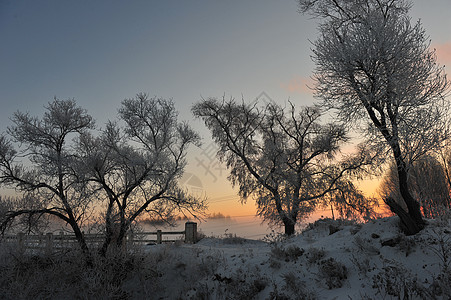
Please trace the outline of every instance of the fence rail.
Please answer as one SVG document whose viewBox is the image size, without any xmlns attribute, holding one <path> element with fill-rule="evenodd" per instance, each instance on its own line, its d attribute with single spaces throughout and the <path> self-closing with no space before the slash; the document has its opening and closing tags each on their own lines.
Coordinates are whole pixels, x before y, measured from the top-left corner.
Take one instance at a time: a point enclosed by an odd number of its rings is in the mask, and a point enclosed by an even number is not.
<svg viewBox="0 0 451 300">
<path fill-rule="evenodd" d="M 55 250 L 72 248 L 77 246 L 77 240 L 74 234 L 65 234 L 61 232 L 58 234 L 51 233 L 35 235 L 27 235 L 23 233 L 19 233 L 15 235 L 3 235 L 2 240 L 7 243 L 16 243 L 20 249 L 44 250 L 47 252 L 51 252 Z M 197 223 L 191 222 L 186 222 L 184 231 L 166 231 L 166 232 L 159 230 L 152 232 L 141 232 L 129 233 L 126 238 L 126 244 L 146 244 L 153 243 L 160 244 L 164 242 L 176 242 L 184 239 L 185 243 L 195 243 L 197 240 Z M 104 240 L 105 236 L 102 234 L 84 234 L 85 239 L 87 244 L 92 247 L 100 247 Z M 179 238 L 167 239 L 163 239 L 164 235 L 177 236 Z M 153 236 L 156 238 L 151 238 Z"/>
</svg>

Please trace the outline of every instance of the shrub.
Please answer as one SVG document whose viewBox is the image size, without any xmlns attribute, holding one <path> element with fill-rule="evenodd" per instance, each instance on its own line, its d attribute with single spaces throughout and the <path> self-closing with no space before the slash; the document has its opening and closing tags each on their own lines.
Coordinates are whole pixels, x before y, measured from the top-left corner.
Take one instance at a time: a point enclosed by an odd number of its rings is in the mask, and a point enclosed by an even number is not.
<svg viewBox="0 0 451 300">
<path fill-rule="evenodd" d="M 307 256 L 307 261 L 310 265 L 319 263 L 320 260 L 325 256 L 326 252 L 324 249 L 315 248 L 311 248 L 307 251 L 306 258 Z"/>
<path fill-rule="evenodd" d="M 292 292 L 292 295 L 295 296 L 295 299 L 299 299 L 308 300 L 316 299 L 316 295 L 311 291 L 307 288 L 306 283 L 303 281 L 292 272 L 290 272 L 283 275 L 282 276 L 285 283 L 285 289 Z M 288 299 L 293 299 L 292 297 Z"/>
<path fill-rule="evenodd" d="M 358 256 L 352 255 L 351 259 L 350 259 L 352 263 L 356 266 L 357 269 L 359 274 L 365 276 L 363 277 L 367 277 L 367 273 L 371 271 L 371 270 L 375 268 L 370 266 L 370 261 L 368 257 L 360 258 L 362 257 Z"/>
<path fill-rule="evenodd" d="M 217 269 L 219 262 L 219 258 L 211 255 L 207 255 L 209 256 L 203 257 L 201 258 L 201 262 L 198 264 L 197 269 L 198 274 L 202 276 L 207 276 L 213 274 L 216 269 Z"/>
<path fill-rule="evenodd" d="M 286 240 L 287 240 L 287 236 L 285 234 L 276 232 L 273 230 L 272 229 L 271 233 L 265 235 L 265 236 L 262 240 L 270 244 L 280 243 Z"/>
<path fill-rule="evenodd" d="M 348 271 L 345 265 L 337 261 L 333 258 L 329 258 L 321 261 L 319 265 L 320 277 L 321 279 L 325 279 L 326 286 L 330 289 L 339 288 L 343 286 L 344 281 L 347 279 Z"/>
<path fill-rule="evenodd" d="M 280 261 L 276 260 L 275 260 L 271 258 L 270 261 L 270 268 L 275 269 L 277 270 L 281 268 L 281 264 Z"/>
<path fill-rule="evenodd" d="M 451 299 L 451 287 L 449 283 L 451 282 L 451 239 L 449 236 L 449 232 L 446 228 L 444 231 L 440 230 L 433 229 L 428 238 L 428 245 L 432 252 L 439 258 L 440 262 L 440 272 L 434 279 L 432 286 L 432 290 L 433 294 L 437 295 L 441 295 L 445 298 Z"/>
<path fill-rule="evenodd" d="M 305 250 L 294 245 L 291 245 L 286 248 L 282 248 L 279 244 L 274 244 L 271 248 L 271 253 L 272 257 L 282 260 L 284 260 L 287 262 L 291 261 L 295 261 L 301 256 L 304 254 Z"/>
<path fill-rule="evenodd" d="M 226 233 L 222 239 L 221 239 L 224 244 L 244 244 L 246 240 L 245 238 L 239 237 L 235 234 L 228 234 Z"/>
<path fill-rule="evenodd" d="M 380 253 L 379 249 L 378 249 L 372 244 L 372 240 L 365 238 L 365 239 L 359 236 L 356 236 L 354 239 L 354 245 L 362 252 L 373 255 L 379 255 Z"/>
<path fill-rule="evenodd" d="M 400 250 L 401 251 L 405 253 L 406 257 L 412 253 L 415 248 L 416 244 L 416 243 L 413 237 L 408 237 L 404 235 L 402 235 L 399 243 L 398 246 Z"/>
<path fill-rule="evenodd" d="M 449 270 L 444 271 L 443 268 L 440 273 L 435 277 L 434 276 L 433 281 L 430 287 L 430 291 L 432 295 L 441 296 L 445 299 L 451 299 L 451 287 L 449 283 L 451 282 L 451 271 Z"/>
<path fill-rule="evenodd" d="M 207 237 L 205 233 L 200 229 L 198 229 L 197 234 L 197 238 L 196 242 L 198 242 Z"/>
<path fill-rule="evenodd" d="M 312 223 L 309 223 L 306 227 L 302 232 L 304 233 L 315 229 L 321 229 L 326 231 L 326 230 L 331 234 L 340 230 L 345 226 L 355 226 L 357 231 L 361 229 L 361 225 L 357 220 L 351 219 L 337 219 L 325 218 L 321 218 Z"/>
<path fill-rule="evenodd" d="M 220 299 L 256 299 L 259 293 L 267 287 L 269 283 L 268 279 L 260 275 L 260 269 L 256 267 L 249 269 L 244 269 L 240 268 L 234 272 L 226 276 L 216 273 L 213 278 L 214 283 L 215 281 L 216 299 L 220 295 Z"/>
<path fill-rule="evenodd" d="M 451 269 L 451 237 L 449 237 L 449 233 L 444 232 L 433 229 L 431 234 L 429 236 L 429 247 L 440 260 L 442 269 L 445 273 Z"/>
<path fill-rule="evenodd" d="M 304 254 L 305 250 L 297 246 L 291 245 L 292 246 L 288 246 L 285 250 L 286 257 L 290 259 L 291 260 L 295 260 Z"/>
<path fill-rule="evenodd" d="M 354 235 L 360 231 L 363 225 L 361 223 L 357 223 L 357 225 L 356 223 L 350 231 L 352 235 Z"/>
<path fill-rule="evenodd" d="M 0 275 L 0 288 L 3 299 L 65 299 L 77 298 L 86 299 L 96 297 L 102 299 L 111 299 L 130 298 L 132 291 L 126 288 L 124 283 L 128 281 L 132 275 L 141 272 L 145 265 L 143 261 L 144 257 L 138 253 L 131 254 L 110 252 L 106 258 L 101 256 L 93 255 L 93 266 L 88 266 L 83 263 L 83 257 L 80 252 L 74 250 L 49 255 L 41 254 L 37 255 L 25 254 L 16 256 L 11 255 L 9 264 L 1 264 L 2 271 Z"/>
<path fill-rule="evenodd" d="M 423 299 L 431 298 L 431 296 L 423 286 L 418 282 L 417 277 L 402 266 L 392 261 L 388 261 L 389 264 L 382 268 L 380 272 L 373 276 L 373 288 L 377 289 L 377 293 L 384 297 L 388 295 L 402 299 L 411 299 L 415 296 L 418 296 Z"/>
<path fill-rule="evenodd" d="M 229 290 L 231 294 L 231 299 L 258 299 L 257 295 L 262 291 L 268 286 L 268 279 L 261 277 L 256 278 L 250 281 L 239 282 L 241 283 L 229 287 L 227 290 Z"/>
</svg>

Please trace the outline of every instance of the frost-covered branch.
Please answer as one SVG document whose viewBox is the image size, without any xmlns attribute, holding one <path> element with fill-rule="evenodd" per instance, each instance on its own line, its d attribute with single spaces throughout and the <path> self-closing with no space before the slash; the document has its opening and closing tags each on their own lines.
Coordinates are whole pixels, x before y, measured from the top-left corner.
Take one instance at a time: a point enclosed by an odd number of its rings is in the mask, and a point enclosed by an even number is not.
<svg viewBox="0 0 451 300">
<path fill-rule="evenodd" d="M 435 51 L 429 49 L 430 42 L 420 22 L 412 24 L 408 15 L 411 5 L 410 1 L 376 0 L 348 1 L 343 0 L 300 0 L 300 10 L 321 20 L 320 28 L 320 36 L 313 44 L 313 59 L 316 65 L 314 77 L 316 81 L 315 93 L 324 106 L 336 112 L 337 117 L 345 124 L 356 126 L 371 143 L 379 142 L 378 148 L 388 147 L 397 165 L 400 189 L 404 201 L 408 209 L 408 214 L 413 220 L 403 220 L 404 223 L 416 224 L 415 228 L 406 225 L 409 233 L 416 233 L 423 227 L 423 222 L 418 204 L 409 192 L 407 181 L 407 172 L 410 164 L 428 153 L 437 149 L 449 136 L 449 106 L 445 101 L 450 85 L 442 66 L 437 64 Z"/>
<path fill-rule="evenodd" d="M 317 108 L 304 107 L 298 113 L 292 103 L 288 110 L 274 104 L 269 104 L 263 107 L 236 102 L 232 99 L 228 101 L 209 98 L 196 104 L 192 109 L 195 116 L 202 118 L 212 133 L 214 141 L 219 145 L 218 157 L 225 162 L 230 170 L 229 180 L 239 187 L 240 196 L 245 199 L 252 195 L 257 201 L 259 215 L 270 221 L 283 223 L 287 234 L 294 234 L 294 227 L 298 219 L 314 210 L 318 199 L 335 190 L 338 182 L 349 180 L 349 175 L 370 164 L 369 157 L 363 155 L 359 158 L 340 163 L 334 161 L 340 145 L 348 140 L 343 127 L 336 124 L 320 124 L 321 114 Z"/>
</svg>

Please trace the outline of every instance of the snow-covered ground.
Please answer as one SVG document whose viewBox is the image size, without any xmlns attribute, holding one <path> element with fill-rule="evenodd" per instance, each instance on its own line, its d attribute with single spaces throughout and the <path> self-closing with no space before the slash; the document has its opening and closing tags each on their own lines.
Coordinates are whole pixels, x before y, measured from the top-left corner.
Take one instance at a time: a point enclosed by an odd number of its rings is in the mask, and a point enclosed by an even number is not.
<svg viewBox="0 0 451 300">
<path fill-rule="evenodd" d="M 94 255 L 93 265 L 89 268 L 78 251 L 66 251 L 49 254 L 24 253 L 13 247 L 0 243 L 0 299 L 258 299 L 451 299 L 451 218 L 439 220 L 429 220 L 425 229 L 415 236 L 406 236 L 399 231 L 397 216 L 375 220 L 362 225 L 347 221 L 318 220 L 300 234 L 288 239 L 273 234 L 262 241 L 244 239 L 233 235 L 222 235 L 223 238 L 204 238 L 196 244 L 177 243 L 156 245 L 135 245 L 130 253 L 114 252 L 108 253 L 106 258 Z"/>
<path fill-rule="evenodd" d="M 426 228 L 420 233 L 414 236 L 406 236 L 399 231 L 397 216 L 375 220 L 362 225 L 344 221 L 320 220 L 313 224 L 301 234 L 286 240 L 271 237 L 266 241 L 247 240 L 231 236 L 225 239 L 205 238 L 196 244 L 158 245 L 146 246 L 146 250 L 157 267 L 159 297 L 170 299 L 334 299 L 449 299 L 451 288 L 450 276 L 451 244 L 451 226 L 450 221 L 429 220 Z"/>
</svg>

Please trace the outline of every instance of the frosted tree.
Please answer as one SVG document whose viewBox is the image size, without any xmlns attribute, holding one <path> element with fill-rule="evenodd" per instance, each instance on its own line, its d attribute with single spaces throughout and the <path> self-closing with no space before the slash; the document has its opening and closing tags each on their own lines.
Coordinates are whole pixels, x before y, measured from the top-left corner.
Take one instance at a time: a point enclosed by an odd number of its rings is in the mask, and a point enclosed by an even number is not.
<svg viewBox="0 0 451 300">
<path fill-rule="evenodd" d="M 408 1 L 382 0 L 300 0 L 300 10 L 320 19 L 320 37 L 313 44 L 313 59 L 316 65 L 314 77 L 316 81 L 316 96 L 321 99 L 323 105 L 336 111 L 339 118 L 346 124 L 362 130 L 363 136 L 373 143 L 374 147 L 388 148 L 396 165 L 400 193 L 405 205 L 401 206 L 387 198 L 386 202 L 395 213 L 399 215 L 406 233 L 413 234 L 419 231 L 424 225 L 419 203 L 414 198 L 408 188 L 408 167 L 419 157 L 440 146 L 443 141 L 448 138 L 448 129 L 445 122 L 447 114 L 445 96 L 449 86 L 443 67 L 436 64 L 435 52 L 429 49 L 429 41 L 420 22 L 412 25 L 408 14 L 411 5 Z"/>
<path fill-rule="evenodd" d="M 199 145 L 200 141 L 198 134 L 191 129 L 188 124 L 177 122 L 177 114 L 172 101 L 159 98 L 150 98 L 145 94 L 139 94 L 136 98 L 124 100 L 119 111 L 119 118 L 122 123 L 109 122 L 100 137 L 85 135 L 79 139 L 79 151 L 82 162 L 81 167 L 86 171 L 85 180 L 91 182 L 106 199 L 106 208 L 104 213 L 106 238 L 101 250 L 101 254 L 105 254 L 109 246 L 113 243 L 117 246 L 121 246 L 127 233 L 130 229 L 132 224 L 143 214 L 157 215 L 164 220 L 169 220 L 176 213 L 184 213 L 193 214 L 201 212 L 206 208 L 205 200 L 193 197 L 178 185 L 178 181 L 183 174 L 186 163 L 187 150 L 190 145 Z"/>
<path fill-rule="evenodd" d="M 78 242 L 88 261 L 90 257 L 88 248 L 82 231 L 81 226 L 91 206 L 91 199 L 87 193 L 84 183 L 80 183 L 77 163 L 75 145 L 70 139 L 91 130 L 95 126 L 92 117 L 83 109 L 77 106 L 74 100 L 55 100 L 49 103 L 42 118 L 32 117 L 28 113 L 16 112 L 12 118 L 13 125 L 0 138 L 0 183 L 5 186 L 14 188 L 19 192 L 27 194 L 22 204 L 5 213 L 0 227 L 5 228 L 14 218 L 25 215 L 31 216 L 46 215 L 51 215 L 64 221 L 73 231 Z"/>
<path fill-rule="evenodd" d="M 450 189 L 447 178 L 446 169 L 436 158 L 430 155 L 425 155 L 414 162 L 410 167 L 408 173 L 408 182 L 411 194 L 419 203 L 425 217 L 430 218 L 434 218 L 439 216 L 448 211 L 451 206 Z M 398 178 L 395 165 L 392 165 L 388 170 L 381 183 L 379 188 L 379 192 L 383 198 L 392 198 L 406 209 L 405 204 L 403 203 L 399 188 Z"/>
<path fill-rule="evenodd" d="M 348 140 L 343 127 L 332 123 L 320 124 L 320 111 L 316 108 L 306 107 L 297 113 L 293 104 L 286 109 L 272 103 L 260 108 L 255 104 L 236 103 L 233 99 L 228 101 L 211 98 L 196 103 L 192 109 L 194 115 L 204 120 L 219 148 L 217 156 L 230 170 L 229 179 L 233 185 L 239 187 L 239 193 L 243 200 L 251 196 L 256 199 L 258 214 L 265 219 L 274 223 L 284 225 L 286 235 L 294 234 L 297 221 L 317 208 L 318 202 L 326 195 L 340 191 L 351 194 L 360 194 L 349 180 L 349 176 L 362 170 L 365 165 L 370 163 L 372 157 L 362 148 L 358 155 L 345 157 L 339 162 L 333 162 L 338 153 L 340 144 Z M 346 182 L 347 189 L 342 189 Z"/>
</svg>

